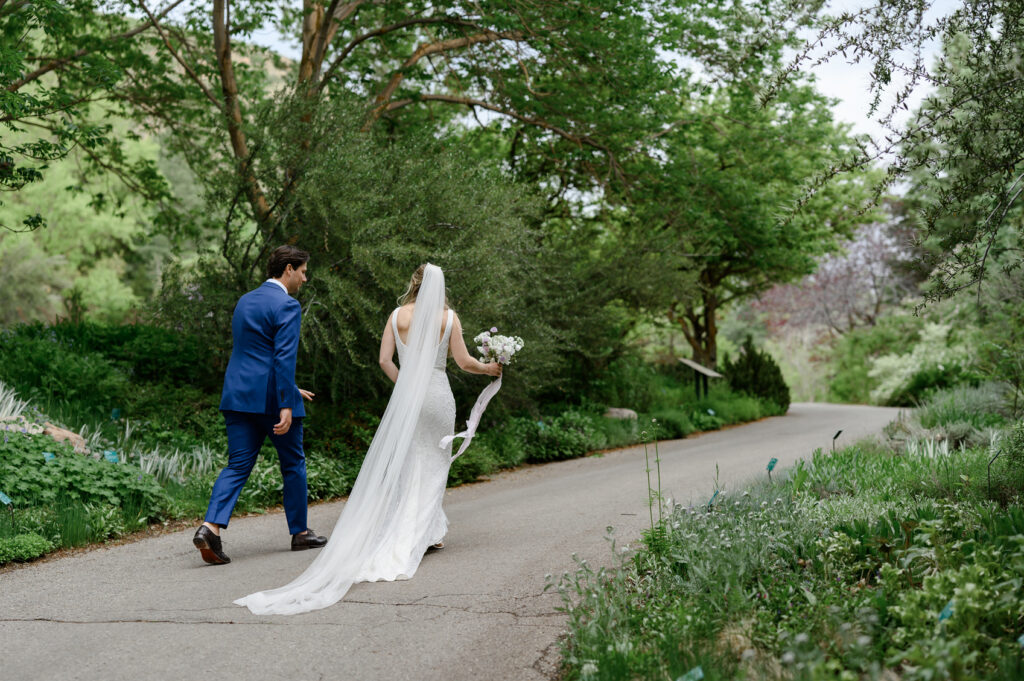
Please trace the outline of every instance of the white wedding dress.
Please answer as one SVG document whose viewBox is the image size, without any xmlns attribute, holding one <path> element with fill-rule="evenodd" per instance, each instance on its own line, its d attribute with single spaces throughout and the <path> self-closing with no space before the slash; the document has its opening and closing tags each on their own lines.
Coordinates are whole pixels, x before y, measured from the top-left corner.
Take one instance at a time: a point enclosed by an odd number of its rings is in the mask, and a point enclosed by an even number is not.
<svg viewBox="0 0 1024 681">
<path fill-rule="evenodd" d="M 408 579 L 414 575 L 427 548 L 443 539 L 448 525 L 442 506 L 451 460 L 450 438 L 455 428 L 455 403 L 445 370 L 454 312 L 445 309 L 444 273 L 434 265 L 426 266 L 406 341 L 400 340 L 394 313 L 392 321 L 400 365 L 398 379 L 352 490 L 326 546 L 298 578 L 282 587 L 252 594 L 233 602 L 248 607 L 254 614 L 295 614 L 330 606 L 340 600 L 355 582 Z M 448 435 L 445 447 L 438 444 Z"/>
<path fill-rule="evenodd" d="M 456 412 L 455 402 L 446 372 L 447 357 L 453 317 L 453 311 L 448 309 L 443 339 L 440 344 L 419 419 L 412 436 L 409 453 L 411 482 L 408 493 L 400 502 L 394 540 L 385 543 L 357 577 L 356 581 L 390 581 L 412 578 L 424 553 L 428 547 L 441 541 L 447 532 L 448 523 L 442 507 L 451 460 L 451 443 L 444 450 L 437 445 L 444 437 L 454 432 Z M 398 333 L 397 308 L 391 317 L 401 367 L 406 349 Z"/>
</svg>

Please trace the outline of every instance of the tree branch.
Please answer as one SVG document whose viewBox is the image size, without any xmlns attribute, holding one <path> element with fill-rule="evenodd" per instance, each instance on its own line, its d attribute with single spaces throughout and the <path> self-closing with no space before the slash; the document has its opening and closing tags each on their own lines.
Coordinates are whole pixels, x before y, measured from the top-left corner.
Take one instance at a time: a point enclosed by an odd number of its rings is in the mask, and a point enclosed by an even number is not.
<svg viewBox="0 0 1024 681">
<path fill-rule="evenodd" d="M 389 102 L 403 79 L 406 70 L 418 63 L 423 57 L 430 55 L 467 47 L 480 43 L 494 42 L 500 40 L 522 40 L 526 34 L 520 31 L 513 31 L 497 32 L 486 30 L 477 34 L 430 43 L 422 44 L 402 65 L 393 75 L 382 91 L 376 98 L 377 107 L 373 111 L 362 131 L 367 131 L 372 125 L 389 107 Z"/>
<path fill-rule="evenodd" d="M 611 154 L 610 149 L 586 136 L 575 135 L 560 127 L 538 118 L 534 118 L 502 108 L 484 101 L 466 97 L 438 94 L 425 94 L 417 97 L 393 101 L 386 106 L 387 111 L 395 110 L 419 101 L 437 101 L 483 108 L 515 119 L 533 126 L 548 130 L 580 146 L 589 146 Z"/>
<path fill-rule="evenodd" d="M 14 92 L 28 83 L 36 80 L 44 75 L 69 63 L 91 54 L 94 50 L 83 48 L 65 57 L 56 58 L 32 72 L 13 82 L 6 87 L 7 92 Z M 152 21 L 147 21 L 132 29 L 123 33 L 106 37 L 100 43 L 104 44 L 129 38 L 147 30 L 154 25 Z M 171 4 L 161 11 L 157 18 L 162 18 L 185 0 L 172 0 Z"/>
<path fill-rule="evenodd" d="M 238 171 L 246 187 L 249 200 L 258 222 L 262 223 L 270 219 L 271 215 L 266 198 L 250 166 L 251 158 L 245 134 L 242 128 L 243 121 L 238 94 L 238 87 L 233 66 L 227 20 L 227 0 L 213 0 L 213 21 L 214 45 L 220 72 L 229 137 L 235 157 L 238 162 Z"/>
<path fill-rule="evenodd" d="M 360 44 L 366 40 L 414 25 L 424 25 L 441 23 L 479 28 L 477 24 L 463 20 L 444 17 L 427 17 L 429 18 L 408 19 L 364 33 L 352 39 L 332 61 L 324 75 L 319 87 L 320 91 L 324 88 L 344 59 Z"/>
<path fill-rule="evenodd" d="M 303 47 L 300 62 L 298 83 L 317 82 L 327 48 L 339 29 L 340 23 L 352 15 L 366 0 L 353 0 L 342 5 L 339 0 L 333 0 L 327 10 L 316 0 L 304 0 L 305 17 L 303 21 L 302 36 Z"/>
<path fill-rule="evenodd" d="M 150 19 L 151 24 L 156 30 L 168 50 L 189 76 L 201 90 L 208 100 L 212 102 L 217 109 L 223 112 L 224 109 L 222 103 L 217 100 L 207 86 L 175 49 L 160 25 L 157 17 L 154 17 L 147 6 L 144 0 L 139 0 L 139 5 Z"/>
</svg>

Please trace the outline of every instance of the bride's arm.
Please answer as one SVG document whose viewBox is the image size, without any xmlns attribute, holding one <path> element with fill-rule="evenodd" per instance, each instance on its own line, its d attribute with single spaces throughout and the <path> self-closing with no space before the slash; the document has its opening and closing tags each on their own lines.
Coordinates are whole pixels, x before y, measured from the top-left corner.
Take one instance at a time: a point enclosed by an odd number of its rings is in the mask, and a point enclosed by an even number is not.
<svg viewBox="0 0 1024 681">
<path fill-rule="evenodd" d="M 453 325 L 450 343 L 450 350 L 457 365 L 463 370 L 469 373 L 501 376 L 502 365 L 497 363 L 484 363 L 471 356 L 463 339 L 461 323 L 457 315 L 453 315 Z"/>
<path fill-rule="evenodd" d="M 382 369 L 392 382 L 397 382 L 399 370 L 393 359 L 396 348 L 396 344 L 391 322 L 390 314 L 382 336 L 379 358 L 379 363 Z"/>
</svg>

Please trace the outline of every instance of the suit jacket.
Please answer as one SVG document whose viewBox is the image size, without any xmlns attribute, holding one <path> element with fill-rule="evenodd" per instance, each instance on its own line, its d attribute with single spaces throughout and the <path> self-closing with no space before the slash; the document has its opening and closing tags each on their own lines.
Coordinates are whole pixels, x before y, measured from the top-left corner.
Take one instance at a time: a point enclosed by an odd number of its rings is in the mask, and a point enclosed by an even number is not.
<svg viewBox="0 0 1024 681">
<path fill-rule="evenodd" d="M 267 281 L 259 287 L 243 295 L 236 304 L 232 321 L 233 348 L 225 376 L 220 410 L 278 415 L 281 408 L 292 408 L 294 417 L 305 417 L 303 401 L 295 382 L 295 370 L 301 320 L 301 305 L 276 283 Z"/>
</svg>

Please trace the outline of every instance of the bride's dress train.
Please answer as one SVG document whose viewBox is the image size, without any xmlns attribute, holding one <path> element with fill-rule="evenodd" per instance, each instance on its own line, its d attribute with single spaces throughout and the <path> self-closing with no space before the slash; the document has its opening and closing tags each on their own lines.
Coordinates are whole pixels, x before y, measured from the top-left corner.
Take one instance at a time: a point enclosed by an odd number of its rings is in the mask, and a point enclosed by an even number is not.
<svg viewBox="0 0 1024 681">
<path fill-rule="evenodd" d="M 398 335 L 397 324 L 393 327 L 401 367 L 396 385 L 352 490 L 328 542 L 307 569 L 291 583 L 276 589 L 259 592 L 234 601 L 257 614 L 295 614 L 329 606 L 341 599 L 354 582 L 410 579 L 415 573 L 426 549 L 444 538 L 448 524 L 442 505 L 451 459 L 451 445 L 441 448 L 438 442 L 454 433 L 455 403 L 445 370 L 453 319 L 452 310 L 445 310 L 444 277 L 439 267 L 427 266 L 416 303 L 406 343 Z"/>
</svg>

